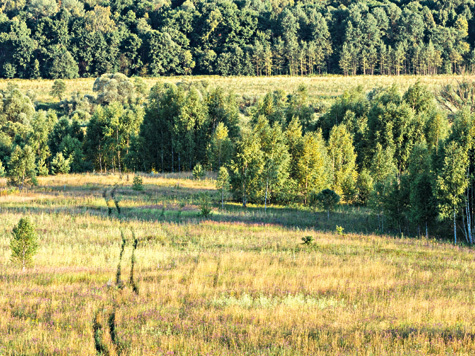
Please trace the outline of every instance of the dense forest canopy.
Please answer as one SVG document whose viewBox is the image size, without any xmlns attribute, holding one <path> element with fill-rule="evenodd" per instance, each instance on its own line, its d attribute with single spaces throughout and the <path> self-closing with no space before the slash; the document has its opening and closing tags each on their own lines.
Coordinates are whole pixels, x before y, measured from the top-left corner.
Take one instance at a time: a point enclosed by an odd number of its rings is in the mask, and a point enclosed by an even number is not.
<svg viewBox="0 0 475 356">
<path fill-rule="evenodd" d="M 276 74 L 307 75 L 317 73 L 369 74 L 418 74 L 457 73 L 475 70 L 475 8 L 473 0 L 416 1 L 396 0 L 374 1 L 284 0 L 76 0 L 6 0 L 0 4 L 0 76 L 4 78 L 59 78 L 96 77 L 105 73 L 121 72 L 127 75 L 172 75 L 195 74 L 246 75 L 272 75 Z"/>
</svg>

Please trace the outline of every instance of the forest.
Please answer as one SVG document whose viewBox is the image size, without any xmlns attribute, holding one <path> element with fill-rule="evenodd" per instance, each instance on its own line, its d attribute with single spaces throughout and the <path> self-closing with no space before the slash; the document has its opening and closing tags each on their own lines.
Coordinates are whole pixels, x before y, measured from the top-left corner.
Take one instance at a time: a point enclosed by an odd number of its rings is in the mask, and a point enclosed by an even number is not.
<svg viewBox="0 0 475 356">
<path fill-rule="evenodd" d="M 298 205 L 316 208 L 321 205 L 322 192 L 330 193 L 346 204 L 369 207 L 378 217 L 380 231 L 409 235 L 446 236 L 462 234 L 465 242 L 472 243 L 475 196 L 474 159 L 475 84 L 469 81 L 455 82 L 444 87 L 436 95 L 418 81 L 403 93 L 394 85 L 365 92 L 360 86 L 349 90 L 335 100 L 332 106 L 323 111 L 308 99 L 308 89 L 302 85 L 289 95 L 282 90 L 269 92 L 254 102 L 248 102 L 204 80 L 182 81 L 175 84 L 160 81 L 148 91 L 142 80 L 117 73 L 103 75 L 95 80 L 93 87 L 95 95 L 74 95 L 70 98 L 62 98 L 65 88 L 64 80 L 55 80 L 50 94 L 62 99 L 53 110 L 37 109 L 31 98 L 11 83 L 2 93 L 0 111 L 0 175 L 8 177 L 10 185 L 22 188 L 36 183 L 36 176 L 86 172 L 173 172 L 194 171 L 198 178 L 205 170 L 217 172 L 222 191 L 231 192 L 234 200 L 241 202 L 244 207 L 249 203 L 262 204 Z"/>
<path fill-rule="evenodd" d="M 475 25 L 473 0 L 418 1 L 396 0 L 373 1 L 327 0 L 145 0 L 5 0 L 0 5 L 0 77 L 5 78 L 60 78 L 97 77 L 103 74 L 119 72 L 128 75 L 151 76 L 201 74 L 265 76 L 282 74 L 291 75 L 308 75 L 326 73 L 379 75 L 458 73 L 472 72 L 475 68 Z"/>
</svg>

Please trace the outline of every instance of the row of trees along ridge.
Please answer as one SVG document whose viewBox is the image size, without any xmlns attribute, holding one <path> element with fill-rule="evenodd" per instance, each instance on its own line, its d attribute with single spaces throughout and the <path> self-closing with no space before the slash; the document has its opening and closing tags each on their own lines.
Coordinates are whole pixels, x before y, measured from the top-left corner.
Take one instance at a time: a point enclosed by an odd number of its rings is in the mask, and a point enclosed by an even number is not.
<svg viewBox="0 0 475 356">
<path fill-rule="evenodd" d="M 475 28 L 473 0 L 382 1 L 316 0 L 139 0 L 11 0 L 0 3 L 0 75 L 5 78 L 68 78 L 98 76 L 108 72 L 119 72 L 129 75 L 219 74 L 224 75 L 272 75 L 276 74 L 309 75 L 317 73 L 372 74 L 429 74 L 471 71 L 475 70 Z"/>
</svg>

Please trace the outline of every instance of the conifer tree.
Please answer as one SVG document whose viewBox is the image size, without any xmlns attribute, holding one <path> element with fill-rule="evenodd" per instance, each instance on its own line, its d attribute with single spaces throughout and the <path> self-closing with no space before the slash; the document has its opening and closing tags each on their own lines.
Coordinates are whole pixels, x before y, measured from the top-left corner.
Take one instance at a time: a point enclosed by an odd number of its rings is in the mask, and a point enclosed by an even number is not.
<svg viewBox="0 0 475 356">
<path fill-rule="evenodd" d="M 21 266 L 25 270 L 31 263 L 33 255 L 35 254 L 38 248 L 37 235 L 35 229 L 33 225 L 28 218 L 23 218 L 19 221 L 18 225 L 13 228 L 12 234 L 12 238 L 10 244 L 11 251 L 12 253 L 11 258 L 13 262 Z"/>
</svg>

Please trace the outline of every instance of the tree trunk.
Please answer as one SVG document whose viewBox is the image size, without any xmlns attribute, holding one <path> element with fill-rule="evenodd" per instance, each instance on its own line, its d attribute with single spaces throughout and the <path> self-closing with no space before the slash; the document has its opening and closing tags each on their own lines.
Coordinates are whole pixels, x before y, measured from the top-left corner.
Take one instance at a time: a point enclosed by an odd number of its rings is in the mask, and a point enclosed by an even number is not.
<svg viewBox="0 0 475 356">
<path fill-rule="evenodd" d="M 454 244 L 458 243 L 457 242 L 456 227 L 456 210 L 454 205 L 453 221 L 454 229 Z"/>
<path fill-rule="evenodd" d="M 119 174 L 121 174 L 121 170 L 120 155 L 119 138 L 118 134 L 118 130 L 116 131 L 117 145 L 117 154 L 118 162 Z"/>
<path fill-rule="evenodd" d="M 265 200 L 265 213 L 267 208 L 267 204 L 268 188 L 268 179 L 266 182 Z"/>
</svg>

